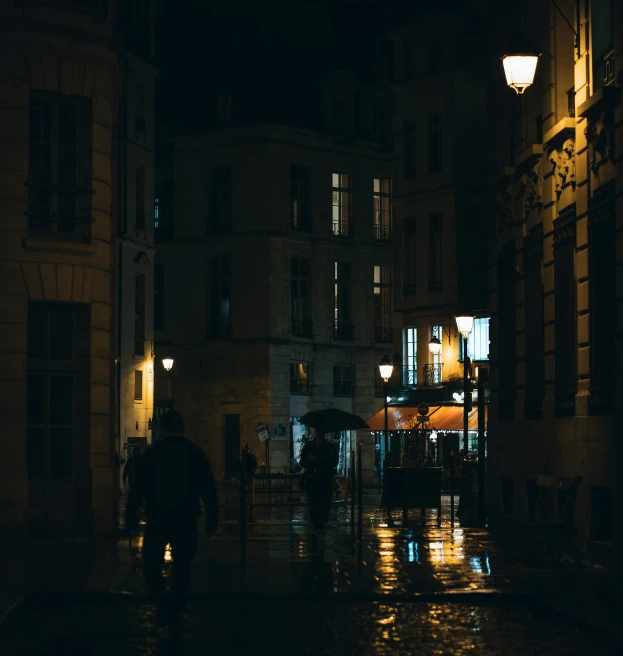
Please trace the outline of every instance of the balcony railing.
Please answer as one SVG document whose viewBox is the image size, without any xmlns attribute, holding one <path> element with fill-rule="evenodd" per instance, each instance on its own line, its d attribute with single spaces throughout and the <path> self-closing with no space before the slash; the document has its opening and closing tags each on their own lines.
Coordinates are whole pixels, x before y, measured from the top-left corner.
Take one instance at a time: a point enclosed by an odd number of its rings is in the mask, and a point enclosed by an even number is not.
<svg viewBox="0 0 623 656">
<path fill-rule="evenodd" d="M 403 385 L 408 386 L 413 386 L 417 385 L 417 368 L 411 365 L 407 365 L 402 367 L 402 379 Z"/>
<path fill-rule="evenodd" d="M 311 390 L 311 383 L 308 378 L 304 379 L 300 378 L 290 378 L 290 394 L 299 394 L 306 395 L 310 394 Z"/>
<path fill-rule="evenodd" d="M 354 333 L 353 324 L 348 321 L 338 321 L 334 326 L 334 339 L 342 341 L 352 341 L 354 337 Z"/>
<path fill-rule="evenodd" d="M 300 232 L 311 233 L 313 225 L 312 218 L 310 215 L 302 215 L 291 215 L 291 225 L 292 229 Z"/>
<path fill-rule="evenodd" d="M 344 396 L 349 397 L 353 395 L 353 389 L 354 387 L 352 381 L 334 381 L 334 387 L 333 391 L 335 396 Z"/>
<path fill-rule="evenodd" d="M 348 221 L 333 221 L 333 235 L 337 237 L 349 237 L 349 225 Z"/>
<path fill-rule="evenodd" d="M 392 237 L 392 230 L 390 225 L 376 224 L 374 226 L 374 236 L 376 241 L 391 241 Z"/>
<path fill-rule="evenodd" d="M 292 318 L 291 323 L 291 330 L 292 336 L 299 337 L 308 338 L 312 338 L 312 322 L 311 317 L 305 316 L 299 319 Z"/>
<path fill-rule="evenodd" d="M 393 337 L 392 328 L 387 326 L 375 326 L 375 341 L 378 343 L 392 343 Z"/>
<path fill-rule="evenodd" d="M 429 387 L 442 385 L 443 379 L 442 373 L 443 363 L 437 363 L 433 364 L 424 364 L 424 384 Z"/>
</svg>

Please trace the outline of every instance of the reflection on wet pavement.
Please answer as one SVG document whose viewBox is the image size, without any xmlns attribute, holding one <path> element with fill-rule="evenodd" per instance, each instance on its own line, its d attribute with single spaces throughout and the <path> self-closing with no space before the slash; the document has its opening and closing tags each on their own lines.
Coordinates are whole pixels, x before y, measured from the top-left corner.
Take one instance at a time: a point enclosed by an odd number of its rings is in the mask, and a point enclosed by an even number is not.
<svg viewBox="0 0 623 656">
<path fill-rule="evenodd" d="M 30 589 L 110 590 L 119 594 L 32 598 L 14 613 L 0 634 L 1 654 L 110 654 L 205 653 L 207 647 L 218 644 L 217 654 L 475 654 L 609 654 L 600 634 L 589 635 L 545 613 L 534 597 L 522 596 L 507 555 L 497 548 L 487 530 L 450 525 L 449 497 L 443 499 L 441 528 L 437 526 L 436 510 L 428 513 L 423 526 L 418 512 L 389 525 L 378 505 L 378 495 L 366 495 L 363 517 L 362 560 L 357 562 L 358 544 L 348 508 L 339 508 L 334 514 L 321 549 L 313 551 L 305 507 L 300 504 L 257 505 L 250 517 L 244 551 L 241 547 L 237 500 L 233 495 L 223 508 L 225 520 L 213 540 L 200 536 L 193 571 L 191 599 L 184 623 L 186 631 L 177 638 L 155 624 L 155 609 L 137 596 L 145 593 L 141 566 L 142 536 L 117 544 L 114 567 L 103 585 L 112 562 L 110 552 L 105 549 L 84 562 L 90 571 L 64 586 L 30 584 Z M 167 579 L 176 552 L 167 545 L 163 567 Z M 28 629 L 39 626 L 39 634 Z"/>
<path fill-rule="evenodd" d="M 67 601 L 52 605 L 36 600 L 12 625 L 11 634 L 1 650 L 4 656 L 37 654 L 148 655 L 168 653 L 183 654 L 204 654 L 209 652 L 226 655 L 258 654 L 311 656 L 386 655 L 491 654 L 524 656 L 528 654 L 603 655 L 613 653 L 601 637 L 589 631 L 581 631 L 557 618 L 549 617 L 521 602 L 506 601 L 492 605 L 477 603 L 351 603 L 275 600 L 267 605 L 248 600 L 193 603 L 183 621 L 184 632 L 176 634 L 155 624 L 155 608 L 133 600 L 100 600 L 87 604 Z M 38 631 L 28 630 L 35 625 Z"/>
</svg>

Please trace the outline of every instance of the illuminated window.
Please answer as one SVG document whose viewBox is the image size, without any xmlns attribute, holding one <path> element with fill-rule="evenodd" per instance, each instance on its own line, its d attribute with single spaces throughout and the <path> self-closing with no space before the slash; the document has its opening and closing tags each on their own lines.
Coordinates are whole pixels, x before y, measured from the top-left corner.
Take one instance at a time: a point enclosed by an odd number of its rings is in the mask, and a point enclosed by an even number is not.
<svg viewBox="0 0 623 656">
<path fill-rule="evenodd" d="M 391 316 L 391 266 L 374 266 L 374 316 L 375 340 L 378 342 L 392 342 Z"/>
<path fill-rule="evenodd" d="M 349 236 L 349 216 L 350 202 L 349 175 L 344 173 L 332 173 L 332 219 L 333 235 L 338 236 L 345 237 Z"/>
<path fill-rule="evenodd" d="M 159 205 L 160 203 L 159 198 L 156 197 L 154 200 L 154 227 L 156 230 L 159 226 L 159 215 L 160 209 Z"/>
<path fill-rule="evenodd" d="M 405 328 L 404 339 L 404 352 L 406 355 L 406 360 L 404 370 L 403 381 L 405 385 L 417 385 L 417 329 L 414 327 Z"/>
<path fill-rule="evenodd" d="M 311 365 L 308 363 L 297 362 L 295 363 L 290 363 L 290 390 L 291 394 L 302 394 L 306 395 L 311 393 Z"/>
<path fill-rule="evenodd" d="M 374 231 L 375 239 L 379 241 L 387 241 L 391 240 L 391 225 L 392 221 L 391 212 L 391 178 L 375 178 L 373 182 L 374 218 Z"/>
<path fill-rule="evenodd" d="M 489 359 L 489 317 L 482 317 L 474 319 L 473 329 L 468 338 L 468 355 L 472 361 L 484 361 Z M 459 339 L 459 360 L 463 362 L 463 339 Z"/>
<path fill-rule="evenodd" d="M 135 383 L 134 400 L 138 401 L 143 399 L 143 372 L 140 370 L 135 370 Z"/>
</svg>

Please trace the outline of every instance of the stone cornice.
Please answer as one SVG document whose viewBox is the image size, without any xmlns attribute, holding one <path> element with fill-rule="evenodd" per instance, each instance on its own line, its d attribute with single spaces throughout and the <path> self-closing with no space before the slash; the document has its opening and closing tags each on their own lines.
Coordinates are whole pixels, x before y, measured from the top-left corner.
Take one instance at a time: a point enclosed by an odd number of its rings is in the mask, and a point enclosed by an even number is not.
<svg viewBox="0 0 623 656">
<path fill-rule="evenodd" d="M 575 136 L 575 132 L 576 122 L 574 118 L 570 117 L 565 117 L 544 135 L 543 142 L 546 145 L 551 149 L 558 147 L 568 139 Z"/>
</svg>

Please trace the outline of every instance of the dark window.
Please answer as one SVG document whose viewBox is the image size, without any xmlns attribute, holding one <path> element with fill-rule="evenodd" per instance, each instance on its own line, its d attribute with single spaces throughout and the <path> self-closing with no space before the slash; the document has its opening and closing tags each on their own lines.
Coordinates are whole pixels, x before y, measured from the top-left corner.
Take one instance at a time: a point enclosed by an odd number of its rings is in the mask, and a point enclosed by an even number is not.
<svg viewBox="0 0 623 656">
<path fill-rule="evenodd" d="M 614 403 L 614 390 L 617 378 L 617 353 L 616 349 L 617 337 L 617 319 L 616 276 L 612 274 L 616 269 L 615 183 L 614 179 L 596 189 L 589 203 L 588 218 L 589 270 L 589 319 L 590 341 L 589 361 L 590 377 L 590 395 L 589 406 L 591 413 L 596 414 L 613 411 Z"/>
<path fill-rule="evenodd" d="M 335 339 L 349 341 L 353 340 L 353 328 L 351 310 L 351 287 L 350 264 L 335 262 L 334 267 L 334 335 Z"/>
<path fill-rule="evenodd" d="M 374 217 L 374 231 L 375 239 L 379 241 L 387 241 L 391 240 L 392 223 L 391 202 L 392 204 L 391 193 L 391 178 L 375 178 L 373 183 Z"/>
<path fill-rule="evenodd" d="M 602 542 L 611 542 L 613 535 L 613 502 L 611 489 L 603 487 L 591 487 L 591 507 L 590 530 L 591 540 Z"/>
<path fill-rule="evenodd" d="M 348 99 L 344 98 L 334 98 L 332 101 L 332 124 L 335 131 L 342 133 L 346 132 L 348 125 L 349 103 Z"/>
<path fill-rule="evenodd" d="M 73 476 L 74 466 L 74 442 L 76 438 L 77 408 L 88 414 L 90 389 L 88 384 L 89 336 L 88 323 L 89 311 L 79 306 L 56 303 L 52 304 L 31 302 L 29 306 L 28 327 L 28 373 L 26 418 L 27 422 L 27 441 L 26 448 L 28 475 L 32 479 L 69 478 Z"/>
<path fill-rule="evenodd" d="M 443 254 L 442 249 L 442 214 L 432 214 L 428 216 L 429 222 L 429 246 L 428 250 L 429 266 L 429 291 L 440 291 L 442 287 Z"/>
<path fill-rule="evenodd" d="M 158 243 L 172 239 L 173 233 L 173 184 L 171 180 L 166 181 L 158 184 L 156 194 L 154 201 L 154 218 L 155 238 Z"/>
<path fill-rule="evenodd" d="M 231 260 L 229 256 L 211 258 L 209 262 L 209 278 L 208 282 L 209 298 L 209 308 L 208 339 L 229 339 L 231 335 Z"/>
<path fill-rule="evenodd" d="M 575 88 L 573 87 L 567 91 L 567 95 L 568 101 L 567 103 L 568 107 L 568 111 L 569 117 L 575 117 Z"/>
<path fill-rule="evenodd" d="M 416 239 L 416 218 L 410 218 L 404 220 L 403 253 L 403 294 L 412 294 L 416 292 L 416 250 L 417 246 Z"/>
<path fill-rule="evenodd" d="M 554 259 L 555 347 L 555 416 L 573 416 L 575 412 L 575 398 L 577 390 L 577 284 L 575 274 L 576 226 L 576 207 L 574 203 L 560 212 L 554 223 L 553 249 Z"/>
<path fill-rule="evenodd" d="M 442 132 L 442 114 L 429 114 L 428 119 L 428 173 L 438 173 L 442 171 L 442 157 L 443 153 Z"/>
<path fill-rule="evenodd" d="M 310 188 L 310 169 L 306 166 L 290 165 L 290 213 L 291 227 L 296 230 L 304 232 L 311 232 L 312 228 Z"/>
<path fill-rule="evenodd" d="M 411 36 L 406 36 L 403 42 L 403 80 L 407 81 L 413 77 L 415 73 L 416 53 L 416 43 L 415 38 Z"/>
<path fill-rule="evenodd" d="M 311 394 L 311 364 L 298 362 L 296 363 L 290 363 L 290 392 L 293 394 Z"/>
<path fill-rule="evenodd" d="M 614 78 L 613 59 L 613 28 L 614 24 L 613 13 L 613 0 L 591 0 L 591 18 L 590 22 L 591 32 L 591 44 L 593 67 L 593 75 L 595 90 L 612 82 Z M 612 65 L 607 64 L 612 58 Z"/>
<path fill-rule="evenodd" d="M 220 122 L 225 122 L 231 120 L 232 102 L 231 95 L 227 94 L 218 94 L 217 99 L 217 117 Z"/>
<path fill-rule="evenodd" d="M 512 477 L 508 476 L 501 476 L 500 478 L 502 510 L 504 514 L 512 514 L 514 506 L 514 482 Z"/>
<path fill-rule="evenodd" d="M 541 223 L 530 230 L 524 240 L 523 256 L 524 272 L 524 306 L 525 328 L 525 386 L 524 415 L 526 419 L 542 418 L 542 403 L 545 392 L 544 324 L 543 289 L 543 227 Z"/>
<path fill-rule="evenodd" d="M 301 337 L 306 337 L 311 338 L 312 334 L 311 311 L 311 287 L 310 264 L 309 259 L 291 258 L 291 330 L 293 335 Z"/>
<path fill-rule="evenodd" d="M 439 72 L 442 66 L 443 44 L 442 34 L 436 33 L 438 34 L 432 33 L 428 35 L 428 43 L 427 41 L 428 50 L 427 73 L 432 74 Z"/>
<path fill-rule="evenodd" d="M 146 211 L 145 202 L 146 194 L 145 181 L 146 183 L 145 174 L 145 167 L 138 167 L 136 170 L 136 229 L 145 229 L 146 221 Z"/>
<path fill-rule="evenodd" d="M 333 390 L 334 396 L 353 396 L 354 382 L 353 369 L 352 365 L 334 365 L 333 370 Z"/>
<path fill-rule="evenodd" d="M 543 119 L 540 114 L 535 120 L 536 130 L 536 143 L 541 144 L 543 143 Z"/>
<path fill-rule="evenodd" d="M 211 172 L 210 185 L 210 206 L 209 229 L 209 234 L 224 234 L 232 231 L 233 223 L 232 196 L 232 183 L 231 172 L 228 170 L 216 170 Z"/>
<path fill-rule="evenodd" d="M 145 326 L 146 322 L 145 309 L 145 275 L 140 274 L 135 276 L 135 341 L 134 354 L 143 356 L 145 345 Z"/>
<path fill-rule="evenodd" d="M 391 310 L 391 297 L 392 293 L 391 276 L 391 266 L 374 266 L 374 319 L 375 341 L 392 343 Z"/>
<path fill-rule="evenodd" d="M 144 134 L 146 130 L 145 110 L 146 94 L 145 86 L 141 81 L 138 81 L 135 88 L 136 98 L 135 130 L 138 133 Z"/>
<path fill-rule="evenodd" d="M 154 272 L 154 330 L 163 330 L 165 325 L 165 287 L 164 264 L 156 264 Z"/>
<path fill-rule="evenodd" d="M 51 94 L 39 94 L 32 92 L 30 101 L 29 122 L 28 225 L 30 231 L 54 233 L 86 242 L 90 241 L 91 201 L 92 192 L 91 169 L 91 107 L 90 100 L 80 98 L 58 97 Z"/>
<path fill-rule="evenodd" d="M 143 372 L 140 370 L 135 370 L 135 379 L 134 400 L 142 400 L 143 396 Z"/>
<path fill-rule="evenodd" d="M 388 125 L 386 108 L 383 106 L 373 106 L 373 122 L 372 131 L 374 139 L 384 144 L 387 140 L 387 131 Z"/>
<path fill-rule="evenodd" d="M 404 179 L 414 178 L 416 175 L 416 125 L 415 121 L 403 121 L 403 175 Z"/>
<path fill-rule="evenodd" d="M 332 222 L 333 234 L 336 236 L 345 237 L 349 236 L 350 189 L 349 186 L 349 175 L 344 173 L 332 173 Z"/>
<path fill-rule="evenodd" d="M 516 284 L 515 251 L 514 241 L 510 241 L 498 252 L 498 350 L 499 372 L 499 421 L 513 420 L 516 394 Z"/>
</svg>

